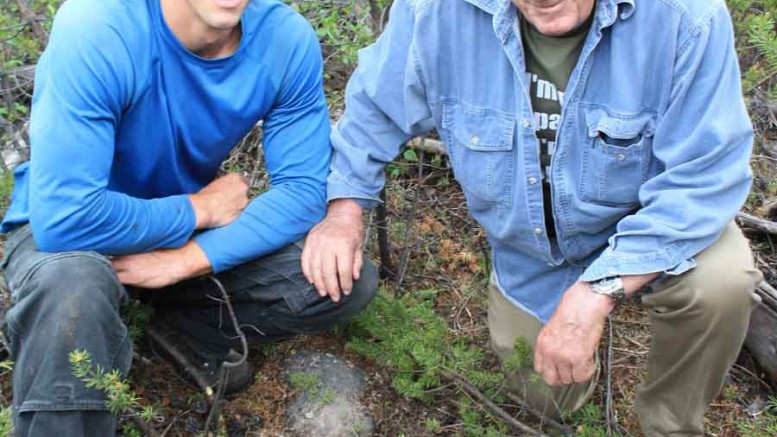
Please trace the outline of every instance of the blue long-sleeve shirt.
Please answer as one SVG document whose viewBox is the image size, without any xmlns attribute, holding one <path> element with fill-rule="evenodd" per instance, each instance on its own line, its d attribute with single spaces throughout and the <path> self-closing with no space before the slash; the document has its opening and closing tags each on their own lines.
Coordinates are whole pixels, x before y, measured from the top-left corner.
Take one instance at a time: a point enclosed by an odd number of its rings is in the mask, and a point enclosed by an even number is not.
<svg viewBox="0 0 777 437">
<path fill-rule="evenodd" d="M 276 0 L 251 0 L 242 18 L 242 38 L 236 53 L 220 59 L 203 59 L 184 48 L 164 22 L 158 0 L 68 0 L 57 13 L 49 42 L 37 68 L 31 119 L 31 161 L 17 168 L 12 203 L 1 228 L 4 232 L 28 221 L 41 251 L 91 250 L 113 255 L 179 247 L 192 238 L 200 244 L 216 273 L 273 251 L 303 236 L 325 213 L 325 182 L 331 155 L 329 118 L 322 83 L 322 60 L 316 34 L 300 15 Z M 263 119 L 263 149 L 272 187 L 250 203 L 244 212 L 231 224 L 194 235 L 195 215 L 188 196 L 212 181 L 228 152 Z"/>
<path fill-rule="evenodd" d="M 746 199 L 752 177 L 749 164 L 753 133 L 743 100 L 731 21 L 724 0 L 598 0 L 592 25 L 562 100 L 563 109 L 549 175 L 557 240 L 547 238 L 539 147 L 535 132 L 539 124 L 532 110 L 517 11 L 511 0 L 395 0 L 385 32 L 374 45 L 360 52 L 358 67 L 347 88 L 345 113 L 332 133 L 333 167 L 328 182 L 328 199 L 357 198 L 365 208 L 375 204 L 384 181 L 382 167 L 397 156 L 401 143 L 436 127 L 447 148 L 453 171 L 465 194 L 470 213 L 484 227 L 493 250 L 495 272 L 506 297 L 543 321 L 550 317 L 564 291 L 577 280 L 590 281 L 609 276 L 661 272 L 678 275 L 695 266 L 694 257 L 716 240 Z M 558 93 L 549 82 L 535 86 L 545 99 Z"/>
</svg>

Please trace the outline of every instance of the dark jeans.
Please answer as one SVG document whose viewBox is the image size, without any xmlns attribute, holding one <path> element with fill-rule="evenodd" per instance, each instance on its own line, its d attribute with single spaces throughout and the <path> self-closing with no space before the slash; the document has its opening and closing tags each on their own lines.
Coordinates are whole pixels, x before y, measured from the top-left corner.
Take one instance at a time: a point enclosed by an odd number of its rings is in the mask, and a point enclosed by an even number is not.
<svg viewBox="0 0 777 437">
<path fill-rule="evenodd" d="M 14 364 L 13 393 L 15 435 L 19 437 L 76 436 L 103 437 L 115 435 L 116 417 L 106 410 L 104 394 L 87 387 L 72 375 L 67 355 L 74 349 L 86 349 L 95 363 L 107 369 L 119 369 L 126 375 L 131 365 L 132 345 L 119 311 L 128 298 L 127 290 L 119 283 L 107 258 L 94 252 L 45 253 L 37 249 L 28 225 L 9 233 L 3 266 L 13 301 L 7 315 L 7 334 Z M 376 268 L 367 262 L 352 293 L 337 303 L 319 297 L 314 287 L 305 280 L 300 267 L 301 243 L 295 243 L 257 260 L 216 275 L 229 294 L 241 326 L 252 344 L 276 341 L 299 334 L 312 334 L 349 320 L 368 304 L 377 290 Z M 214 358 L 223 357 L 230 348 L 240 346 L 225 308 L 219 301 L 221 293 L 208 278 L 196 278 L 162 290 L 144 292 L 156 308 L 155 315 L 179 329 L 184 339 L 203 356 Z"/>
</svg>

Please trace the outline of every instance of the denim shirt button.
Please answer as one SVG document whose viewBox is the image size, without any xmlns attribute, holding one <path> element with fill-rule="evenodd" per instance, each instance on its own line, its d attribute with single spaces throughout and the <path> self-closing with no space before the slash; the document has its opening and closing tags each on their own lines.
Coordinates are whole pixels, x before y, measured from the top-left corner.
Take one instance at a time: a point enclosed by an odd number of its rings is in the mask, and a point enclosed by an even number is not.
<svg viewBox="0 0 777 437">
<path fill-rule="evenodd" d="M 538 227 L 534 229 L 534 234 L 537 235 L 542 235 L 543 231 L 541 228 Z"/>
<path fill-rule="evenodd" d="M 479 138 L 477 135 L 473 135 L 470 139 L 470 144 L 473 145 L 473 146 L 478 144 L 479 142 Z"/>
<path fill-rule="evenodd" d="M 529 177 L 528 179 L 528 183 L 531 185 L 535 185 L 538 181 L 537 178 L 533 177 Z"/>
<path fill-rule="evenodd" d="M 529 118 L 523 120 L 523 127 L 528 129 L 529 128 L 532 126 L 532 122 Z"/>
<path fill-rule="evenodd" d="M 626 156 L 625 154 L 621 153 L 619 153 L 616 158 L 617 158 L 618 161 L 622 161 L 625 160 Z"/>
</svg>

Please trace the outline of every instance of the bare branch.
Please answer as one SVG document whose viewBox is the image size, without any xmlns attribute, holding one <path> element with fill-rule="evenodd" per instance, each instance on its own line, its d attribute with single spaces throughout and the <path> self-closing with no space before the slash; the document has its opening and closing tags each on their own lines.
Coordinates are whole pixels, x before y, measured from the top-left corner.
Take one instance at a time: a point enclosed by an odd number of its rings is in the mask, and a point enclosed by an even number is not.
<svg viewBox="0 0 777 437">
<path fill-rule="evenodd" d="M 495 413 L 506 423 L 514 429 L 532 436 L 548 437 L 547 435 L 540 432 L 518 420 L 513 417 L 490 399 L 473 385 L 460 375 L 452 371 L 448 371 L 441 374 L 458 385 L 465 391 L 476 398 Z"/>
<path fill-rule="evenodd" d="M 763 219 L 757 217 L 743 212 L 737 214 L 737 218 L 741 224 L 745 227 L 754 229 L 759 231 L 765 233 L 772 235 L 777 235 L 777 223 Z"/>
<path fill-rule="evenodd" d="M 169 354 L 174 359 L 181 365 L 188 374 L 190 374 L 197 384 L 209 398 L 213 398 L 213 390 L 207 382 L 204 375 L 173 345 L 152 325 L 150 324 L 146 326 L 146 333 Z"/>
</svg>

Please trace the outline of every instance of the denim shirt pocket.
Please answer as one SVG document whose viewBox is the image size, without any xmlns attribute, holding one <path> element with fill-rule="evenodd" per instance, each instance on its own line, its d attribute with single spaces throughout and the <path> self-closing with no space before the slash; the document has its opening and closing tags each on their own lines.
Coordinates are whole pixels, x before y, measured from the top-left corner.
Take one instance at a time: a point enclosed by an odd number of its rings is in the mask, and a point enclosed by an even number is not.
<svg viewBox="0 0 777 437">
<path fill-rule="evenodd" d="M 442 138 L 447 146 L 455 177 L 462 187 L 471 211 L 488 209 L 496 204 L 510 206 L 512 198 L 513 153 L 513 142 L 515 127 L 515 116 L 498 110 L 473 106 L 462 102 L 451 100 L 443 102 L 443 111 L 441 129 Z"/>
<path fill-rule="evenodd" d="M 615 114 L 600 108 L 584 109 L 587 132 L 587 137 L 584 145 L 580 183 L 579 187 L 582 201 L 606 206 L 621 207 L 634 207 L 639 205 L 639 189 L 648 178 L 652 152 L 652 139 L 655 133 L 656 117 L 651 113 L 628 115 Z"/>
</svg>

